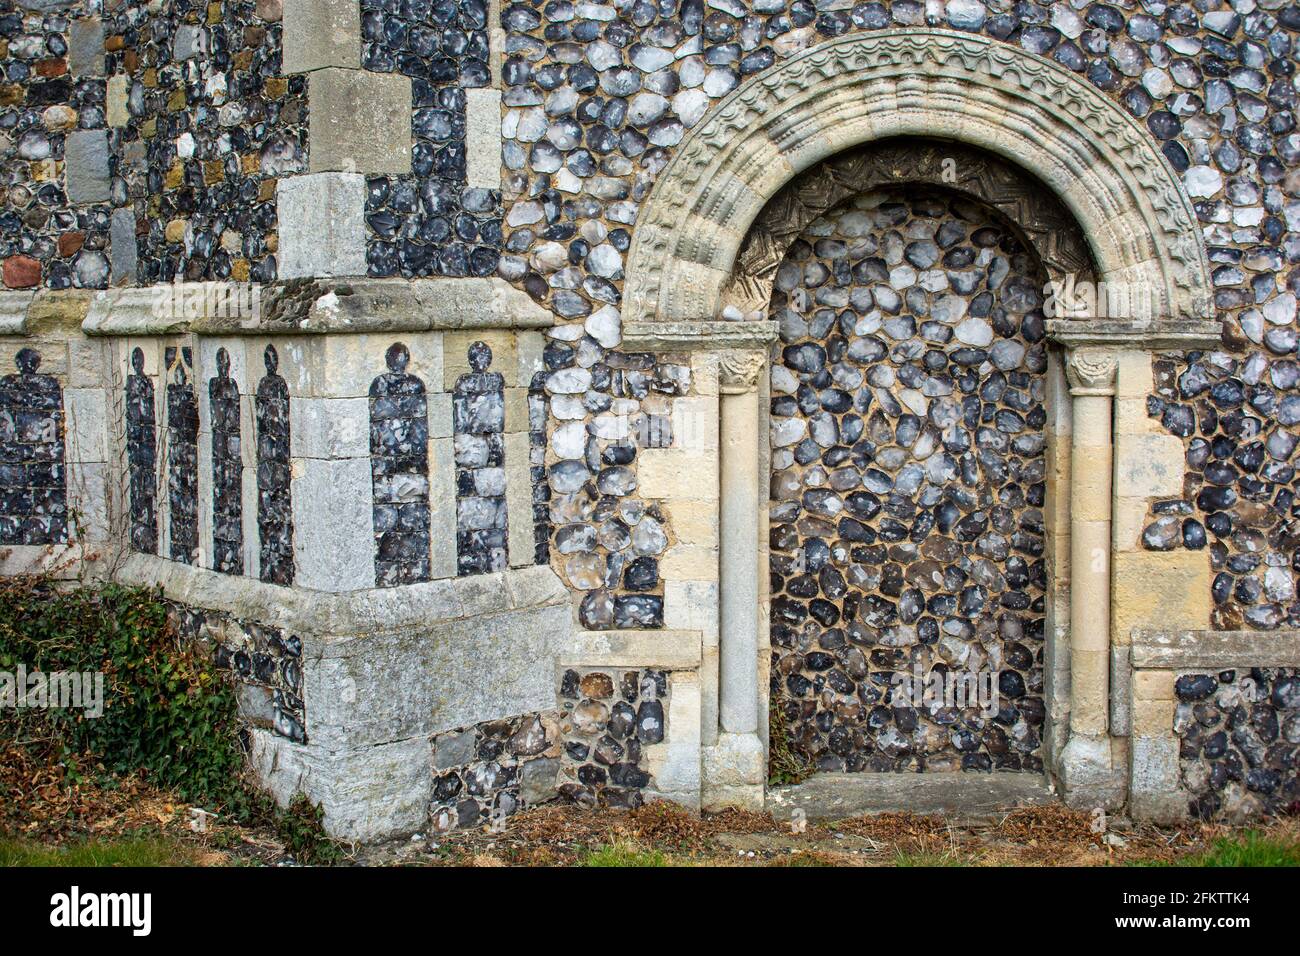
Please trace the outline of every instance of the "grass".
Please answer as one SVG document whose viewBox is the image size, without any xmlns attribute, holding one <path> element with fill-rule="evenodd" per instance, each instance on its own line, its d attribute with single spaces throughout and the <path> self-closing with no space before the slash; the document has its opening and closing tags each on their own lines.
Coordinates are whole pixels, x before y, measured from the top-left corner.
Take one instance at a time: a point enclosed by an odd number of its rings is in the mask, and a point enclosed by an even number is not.
<svg viewBox="0 0 1300 956">
<path fill-rule="evenodd" d="M 17 839 L 0 837 L 0 867 L 159 867 L 196 865 L 195 853 L 189 848 L 164 838 L 149 836 L 129 836 L 107 840 L 88 839 L 60 847 L 52 847 Z"/>
<path fill-rule="evenodd" d="M 647 849 L 625 841 L 620 841 L 590 850 L 579 859 L 578 865 L 585 867 L 608 867 L 627 868 L 666 867 L 671 865 L 667 856 L 659 850 Z"/>
<path fill-rule="evenodd" d="M 1132 865 L 1143 866 L 1220 867 L 1300 867 L 1300 844 L 1270 837 L 1254 830 L 1249 830 L 1237 836 L 1217 838 L 1208 850 L 1173 861 L 1135 861 Z"/>
</svg>

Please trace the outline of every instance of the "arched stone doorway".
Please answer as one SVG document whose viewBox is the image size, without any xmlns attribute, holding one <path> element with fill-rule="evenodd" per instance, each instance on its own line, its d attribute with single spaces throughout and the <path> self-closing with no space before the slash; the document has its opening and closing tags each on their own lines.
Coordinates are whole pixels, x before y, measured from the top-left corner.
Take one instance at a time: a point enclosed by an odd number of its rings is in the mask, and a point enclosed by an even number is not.
<svg viewBox="0 0 1300 956">
<path fill-rule="evenodd" d="M 784 250 L 751 243 L 755 223 L 794 178 L 826 160 L 867 144 L 919 138 L 955 140 L 1033 173 L 1077 225 L 1100 282 L 1149 290 L 1146 309 L 1119 319 L 1099 315 L 1047 322 L 1047 337 L 1064 373 L 1056 381 L 1064 434 L 1059 461 L 1061 526 L 1046 537 L 1055 542 L 1069 590 L 1045 631 L 1044 666 L 1054 673 L 1061 697 L 1048 705 L 1045 763 L 1070 801 L 1093 806 L 1123 803 L 1126 773 L 1138 773 L 1111 691 L 1116 657 L 1136 619 L 1113 619 L 1110 597 L 1117 368 L 1125 356 L 1218 343 L 1219 325 L 1210 320 L 1212 283 L 1194 211 L 1180 184 L 1139 124 L 1085 82 L 1051 61 L 985 38 L 939 30 L 897 30 L 837 38 L 806 51 L 740 86 L 694 129 L 660 175 L 643 207 L 627 262 L 623 314 L 624 347 L 662 351 L 699 350 L 716 355 L 720 473 L 717 647 L 703 654 L 701 735 L 703 804 L 759 804 L 764 800 L 770 604 L 766 494 L 770 360 L 779 331 L 765 309 Z M 1038 249 L 1050 274 L 1050 243 Z"/>
</svg>

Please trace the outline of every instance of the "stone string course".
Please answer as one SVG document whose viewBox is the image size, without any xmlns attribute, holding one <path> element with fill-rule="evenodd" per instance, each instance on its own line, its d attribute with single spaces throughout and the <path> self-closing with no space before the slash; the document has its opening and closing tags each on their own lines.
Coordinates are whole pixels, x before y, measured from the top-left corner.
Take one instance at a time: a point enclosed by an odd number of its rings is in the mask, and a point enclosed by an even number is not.
<svg viewBox="0 0 1300 956">
<path fill-rule="evenodd" d="M 911 189 L 868 192 L 815 221 L 790 248 L 776 275 L 771 314 L 779 320 L 783 349 L 772 371 L 771 557 L 773 689 L 783 700 L 793 743 L 823 770 L 1041 769 L 1039 746 L 1044 717 L 1042 660 L 1045 571 L 1043 556 L 1045 350 L 1040 265 L 995 213 L 952 192 Z M 919 673 L 994 673 L 1000 697 L 995 715 L 976 707 L 915 706 L 891 689 L 893 676 Z"/>
<path fill-rule="evenodd" d="M 1177 702 L 1174 721 L 1179 744 L 1179 771 L 1182 784 L 1193 796 L 1187 809 L 1194 818 L 1244 820 L 1264 813 L 1293 812 L 1300 802 L 1300 711 L 1300 670 L 1280 668 L 1254 668 L 1213 673 L 1187 673 L 1177 676 L 1174 687 Z"/>
</svg>

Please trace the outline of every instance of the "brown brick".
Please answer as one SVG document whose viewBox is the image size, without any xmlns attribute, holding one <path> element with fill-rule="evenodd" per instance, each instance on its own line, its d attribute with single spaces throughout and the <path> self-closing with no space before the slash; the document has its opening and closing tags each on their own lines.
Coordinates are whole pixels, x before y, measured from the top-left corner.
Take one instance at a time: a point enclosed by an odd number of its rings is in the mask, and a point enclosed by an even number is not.
<svg viewBox="0 0 1300 956">
<path fill-rule="evenodd" d="M 62 233 L 58 238 L 57 244 L 60 257 L 68 257 L 74 255 L 81 249 L 85 241 L 85 234 L 81 232 L 75 232 Z"/>
<path fill-rule="evenodd" d="M 14 289 L 32 288 L 39 284 L 41 277 L 41 265 L 36 259 L 23 255 L 15 255 L 4 260 L 3 269 L 3 282 L 6 287 Z"/>
</svg>

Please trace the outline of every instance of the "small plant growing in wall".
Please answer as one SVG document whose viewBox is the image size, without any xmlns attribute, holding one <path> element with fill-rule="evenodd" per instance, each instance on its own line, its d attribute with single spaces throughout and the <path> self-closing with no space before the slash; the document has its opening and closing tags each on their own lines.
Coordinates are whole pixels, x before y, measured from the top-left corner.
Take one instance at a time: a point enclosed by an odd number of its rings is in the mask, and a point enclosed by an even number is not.
<svg viewBox="0 0 1300 956">
<path fill-rule="evenodd" d="M 277 832 L 284 845 L 286 852 L 302 865 L 327 865 L 340 862 L 344 857 L 344 847 L 326 834 L 323 825 L 324 812 L 320 806 L 312 803 L 306 795 L 300 793 L 294 797 L 287 809 L 279 813 L 277 823 Z"/>
<path fill-rule="evenodd" d="M 785 710 L 785 699 L 779 690 L 773 690 L 769 706 L 769 752 L 768 771 L 769 785 L 797 784 L 808 778 L 814 771 L 811 761 L 794 747 Z"/>
</svg>

